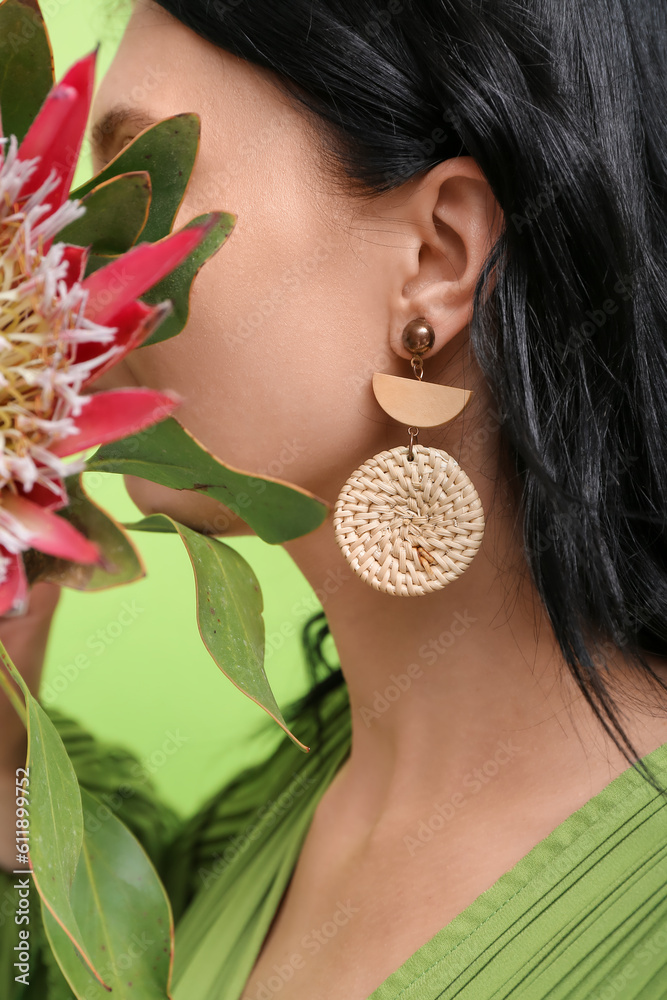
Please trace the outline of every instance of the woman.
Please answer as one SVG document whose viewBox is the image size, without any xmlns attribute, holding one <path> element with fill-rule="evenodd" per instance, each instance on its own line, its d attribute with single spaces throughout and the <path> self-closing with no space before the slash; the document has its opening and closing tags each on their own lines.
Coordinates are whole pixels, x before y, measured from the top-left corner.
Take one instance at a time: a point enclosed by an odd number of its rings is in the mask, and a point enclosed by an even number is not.
<svg viewBox="0 0 667 1000">
<path fill-rule="evenodd" d="M 405 428 L 384 413 L 370 387 L 374 371 L 407 378 L 414 351 L 401 335 L 415 319 L 433 328 L 433 343 L 423 358 L 425 381 L 472 390 L 469 405 L 442 427 L 420 430 L 419 444 L 452 454 L 474 484 L 485 511 L 484 540 L 466 571 L 445 587 L 407 600 L 369 586 L 343 558 L 331 522 L 285 546 L 314 588 L 335 579 L 324 608 L 342 667 L 314 690 L 324 729 L 300 793 L 293 781 L 308 765 L 291 745 L 232 785 L 175 840 L 160 871 L 182 917 L 177 933 L 176 1000 L 328 997 L 332 1000 L 522 997 L 665 997 L 667 993 L 667 799 L 665 499 L 667 142 L 664 5 L 648 0 L 365 0 L 290 0 L 289 4 L 244 0 L 140 0 L 95 101 L 97 167 L 151 120 L 195 109 L 203 117 L 201 154 L 176 226 L 215 205 L 239 216 L 233 236 L 199 278 L 188 329 L 181 337 L 134 353 L 100 387 L 135 384 L 174 388 L 185 398 L 178 419 L 216 454 L 235 466 L 259 473 L 290 443 L 289 479 L 334 504 L 350 474 L 371 456 L 407 443 Z M 129 493 L 145 513 L 160 510 L 203 531 L 232 535 L 249 530 L 217 502 L 127 478 Z M 228 855 L 201 847 L 213 822 Z M 162 82 L 148 94 L 140 83 L 151 66 Z M 284 807 L 265 806 L 291 787 Z"/>
</svg>

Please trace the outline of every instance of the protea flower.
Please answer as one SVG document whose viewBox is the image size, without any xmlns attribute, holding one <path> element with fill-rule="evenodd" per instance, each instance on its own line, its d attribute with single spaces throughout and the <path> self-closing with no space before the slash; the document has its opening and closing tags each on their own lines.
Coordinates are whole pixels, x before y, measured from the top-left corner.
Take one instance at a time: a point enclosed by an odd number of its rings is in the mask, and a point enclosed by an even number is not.
<svg viewBox="0 0 667 1000">
<path fill-rule="evenodd" d="M 141 244 L 84 279 L 89 251 L 54 241 L 60 231 L 86 211 L 80 202 L 67 200 L 88 117 L 93 88 L 95 53 L 74 65 L 59 85 L 54 86 L 19 148 L 15 137 L 3 138 L 0 128 L 0 615 L 24 605 L 27 582 L 21 553 L 31 548 L 83 564 L 103 563 L 99 549 L 56 512 L 68 503 L 64 478 L 82 470 L 84 462 L 62 460 L 91 446 L 117 440 L 165 418 L 181 402 L 174 394 L 136 388 L 89 394 L 90 384 L 130 350 L 142 344 L 170 309 L 169 303 L 150 307 L 136 299 L 180 264 L 208 232 L 211 224 L 184 230 L 154 244 Z"/>
</svg>

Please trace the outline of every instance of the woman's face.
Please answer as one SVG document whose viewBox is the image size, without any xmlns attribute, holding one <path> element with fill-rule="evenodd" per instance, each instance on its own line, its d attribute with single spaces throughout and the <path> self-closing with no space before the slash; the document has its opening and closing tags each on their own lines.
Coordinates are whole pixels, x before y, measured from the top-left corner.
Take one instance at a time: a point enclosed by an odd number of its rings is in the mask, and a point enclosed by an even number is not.
<svg viewBox="0 0 667 1000">
<path fill-rule="evenodd" d="M 202 136 L 198 160 L 174 229 L 207 211 L 222 210 L 238 216 L 231 236 L 197 277 L 187 329 L 174 339 L 133 352 L 99 387 L 136 384 L 176 390 L 185 400 L 174 415 L 213 453 L 234 467 L 296 483 L 332 503 L 351 472 L 371 454 L 407 442 L 404 427 L 389 423 L 374 399 L 370 381 L 375 370 L 410 376 L 409 354 L 398 346 L 404 361 L 389 346 L 390 330 L 395 341 L 414 312 L 405 311 L 402 295 L 407 247 L 417 260 L 420 240 L 411 228 L 402 227 L 399 208 L 413 181 L 371 203 L 343 193 L 323 169 L 318 146 L 306 122 L 274 85 L 271 73 L 212 46 L 155 5 L 144 0 L 136 6 L 112 66 L 99 87 L 93 110 L 94 123 L 119 106 L 156 120 L 191 110 L 200 114 Z M 144 512 L 160 509 L 196 527 L 229 522 L 220 504 L 189 492 L 180 493 L 128 476 L 129 493 Z M 141 129 L 128 123 L 106 138 L 105 147 L 95 153 L 98 168 Z M 237 519 L 227 533 L 246 530 Z"/>
</svg>

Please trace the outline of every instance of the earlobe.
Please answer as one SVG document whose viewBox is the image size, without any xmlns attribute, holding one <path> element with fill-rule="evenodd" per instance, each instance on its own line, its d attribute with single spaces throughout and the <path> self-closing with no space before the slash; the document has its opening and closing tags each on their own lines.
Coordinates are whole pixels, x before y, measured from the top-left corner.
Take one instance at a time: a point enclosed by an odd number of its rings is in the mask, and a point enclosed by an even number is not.
<svg viewBox="0 0 667 1000">
<path fill-rule="evenodd" d="M 502 213 L 484 175 L 474 159 L 466 155 L 439 163 L 424 177 L 404 204 L 406 222 L 413 225 L 419 237 L 408 258 L 407 277 L 400 295 L 400 305 L 390 346 L 401 356 L 407 356 L 399 338 L 405 322 L 413 316 L 426 316 L 437 334 L 434 351 L 439 350 L 469 324 L 472 317 L 474 290 L 483 265 L 502 228 Z"/>
</svg>

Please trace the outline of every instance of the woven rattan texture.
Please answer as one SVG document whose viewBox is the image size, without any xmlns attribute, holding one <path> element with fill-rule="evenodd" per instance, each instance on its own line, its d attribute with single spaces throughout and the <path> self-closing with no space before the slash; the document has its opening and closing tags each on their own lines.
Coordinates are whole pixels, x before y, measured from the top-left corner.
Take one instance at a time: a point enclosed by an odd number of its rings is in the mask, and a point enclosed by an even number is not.
<svg viewBox="0 0 667 1000">
<path fill-rule="evenodd" d="M 460 576 L 470 564 L 482 541 L 484 530 L 484 514 L 481 501 L 470 479 L 456 461 L 443 450 L 414 445 L 414 461 L 408 461 L 408 448 L 403 446 L 375 455 L 352 474 L 341 491 L 334 509 L 333 523 L 336 540 L 355 573 L 374 588 L 396 596 L 418 596 L 440 589 Z"/>
</svg>

